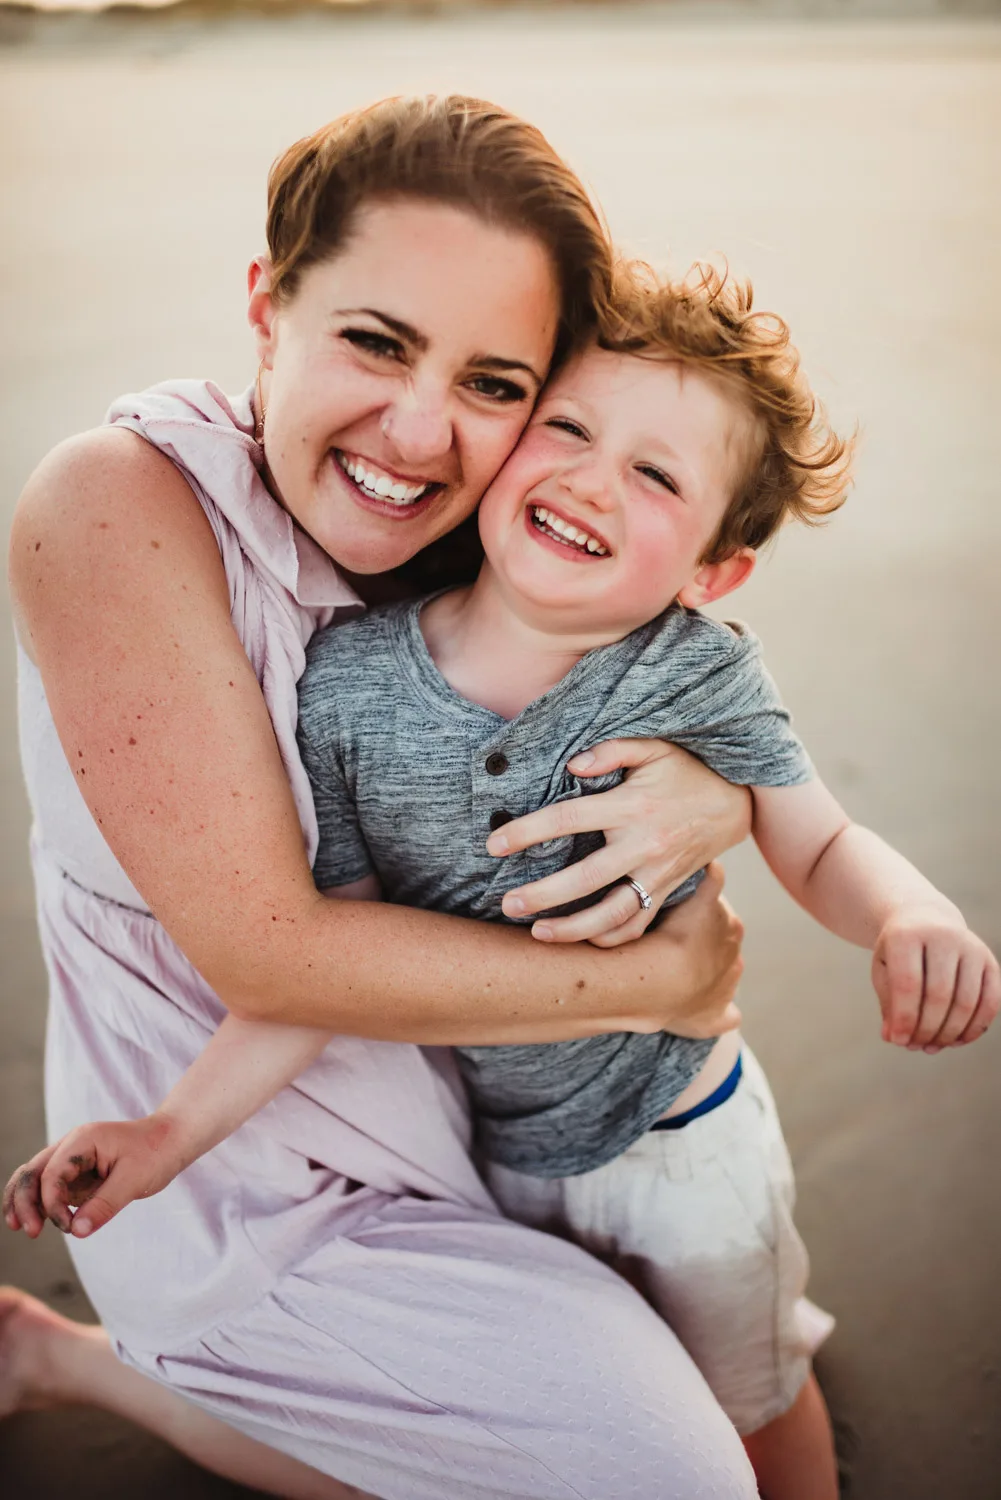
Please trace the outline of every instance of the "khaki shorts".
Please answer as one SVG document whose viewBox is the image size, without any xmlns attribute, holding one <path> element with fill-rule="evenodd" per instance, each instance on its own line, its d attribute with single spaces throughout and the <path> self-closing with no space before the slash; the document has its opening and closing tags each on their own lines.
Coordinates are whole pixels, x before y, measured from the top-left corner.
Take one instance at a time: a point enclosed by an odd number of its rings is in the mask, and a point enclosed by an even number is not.
<svg viewBox="0 0 1001 1500">
<path fill-rule="evenodd" d="M 754 1432 L 790 1408 L 809 1374 L 812 1340 L 798 1309 L 808 1277 L 808 1256 L 792 1221 L 795 1182 L 771 1093 L 759 1064 L 744 1045 L 742 1078 L 730 1100 L 678 1130 L 648 1132 L 619 1158 L 595 1171 L 562 1179 L 535 1178 L 489 1163 L 485 1177 L 500 1206 L 513 1219 L 569 1237 L 615 1267 L 642 1292 L 686 1347 L 740 1434 Z"/>
</svg>

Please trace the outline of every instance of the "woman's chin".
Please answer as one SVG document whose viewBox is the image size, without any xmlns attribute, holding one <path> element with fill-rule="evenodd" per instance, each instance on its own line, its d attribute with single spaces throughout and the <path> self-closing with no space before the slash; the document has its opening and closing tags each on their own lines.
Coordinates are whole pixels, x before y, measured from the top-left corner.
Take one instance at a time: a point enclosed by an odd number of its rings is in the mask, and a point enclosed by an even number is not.
<svg viewBox="0 0 1001 1500">
<path fill-rule="evenodd" d="M 416 537 L 414 545 L 401 545 L 401 537 L 378 537 L 367 539 L 355 538 L 346 546 L 342 537 L 317 538 L 320 544 L 343 573 L 360 577 L 371 577 L 390 572 L 407 562 L 433 538 L 429 536 L 425 539 Z"/>
</svg>

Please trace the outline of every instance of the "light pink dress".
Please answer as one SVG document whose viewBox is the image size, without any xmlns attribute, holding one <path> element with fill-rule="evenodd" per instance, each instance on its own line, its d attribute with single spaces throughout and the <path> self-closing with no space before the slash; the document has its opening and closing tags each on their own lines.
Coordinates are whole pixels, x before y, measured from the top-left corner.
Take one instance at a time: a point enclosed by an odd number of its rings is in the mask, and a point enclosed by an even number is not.
<svg viewBox="0 0 1001 1500">
<path fill-rule="evenodd" d="M 574 1246 L 502 1220 L 473 1169 L 465 1105 L 446 1051 L 342 1037 L 294 1085 L 156 1198 L 132 1205 L 90 1242 L 69 1241 L 80 1276 L 121 1358 L 259 1440 L 385 1500 L 498 1500 L 502 1497 L 749 1500 L 757 1493 L 739 1442 L 674 1336 L 626 1284 Z M 136 1117 L 155 1106 L 203 1047 L 224 1013 L 219 1001 L 152 915 L 110 852 L 87 809 L 58 741 L 38 672 L 20 655 L 22 755 L 34 814 L 32 850 L 51 1000 L 45 1068 L 50 1137 L 91 1119 Z M 210 383 L 171 383 L 117 402 L 107 417 L 164 451 L 186 477 L 213 527 L 228 577 L 233 621 L 267 701 L 311 856 L 317 839 L 311 797 L 295 744 L 296 686 L 311 633 L 359 604 L 322 551 L 290 521 L 262 484 L 249 395 L 230 400 Z"/>
</svg>

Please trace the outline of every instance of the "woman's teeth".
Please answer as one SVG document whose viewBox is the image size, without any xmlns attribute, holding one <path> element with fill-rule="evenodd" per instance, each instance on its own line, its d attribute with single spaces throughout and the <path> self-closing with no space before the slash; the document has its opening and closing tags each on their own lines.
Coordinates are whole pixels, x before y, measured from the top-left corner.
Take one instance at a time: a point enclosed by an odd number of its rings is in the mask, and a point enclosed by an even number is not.
<svg viewBox="0 0 1001 1500">
<path fill-rule="evenodd" d="M 431 484 L 410 485 L 394 480 L 383 472 L 367 466 L 337 451 L 335 455 L 338 463 L 360 489 L 372 497 L 400 506 L 412 505 L 431 488 Z"/>
<path fill-rule="evenodd" d="M 544 533 L 563 543 L 572 545 L 581 551 L 586 551 L 598 556 L 608 556 L 608 549 L 593 536 L 540 506 L 532 506 L 532 522 Z"/>
</svg>

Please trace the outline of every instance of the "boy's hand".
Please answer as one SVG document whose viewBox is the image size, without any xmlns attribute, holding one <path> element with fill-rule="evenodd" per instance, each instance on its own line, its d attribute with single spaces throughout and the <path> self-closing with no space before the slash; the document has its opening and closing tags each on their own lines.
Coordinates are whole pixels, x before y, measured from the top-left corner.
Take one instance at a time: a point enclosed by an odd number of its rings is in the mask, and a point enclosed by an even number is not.
<svg viewBox="0 0 1001 1500">
<path fill-rule="evenodd" d="M 11 1177 L 3 1195 L 3 1216 L 8 1229 L 24 1229 L 30 1239 L 40 1235 L 46 1217 L 66 1233 L 82 1239 L 103 1226 L 134 1199 L 152 1196 L 168 1185 L 186 1164 L 177 1147 L 170 1119 L 153 1115 L 136 1121 L 94 1123 L 77 1128 L 21 1166 Z"/>
<path fill-rule="evenodd" d="M 1001 970 L 992 952 L 958 917 L 932 904 L 902 908 L 884 924 L 873 953 L 872 976 L 883 1014 L 882 1039 L 894 1044 L 931 1053 L 977 1040 L 989 1027 L 1001 1006 Z"/>
</svg>

